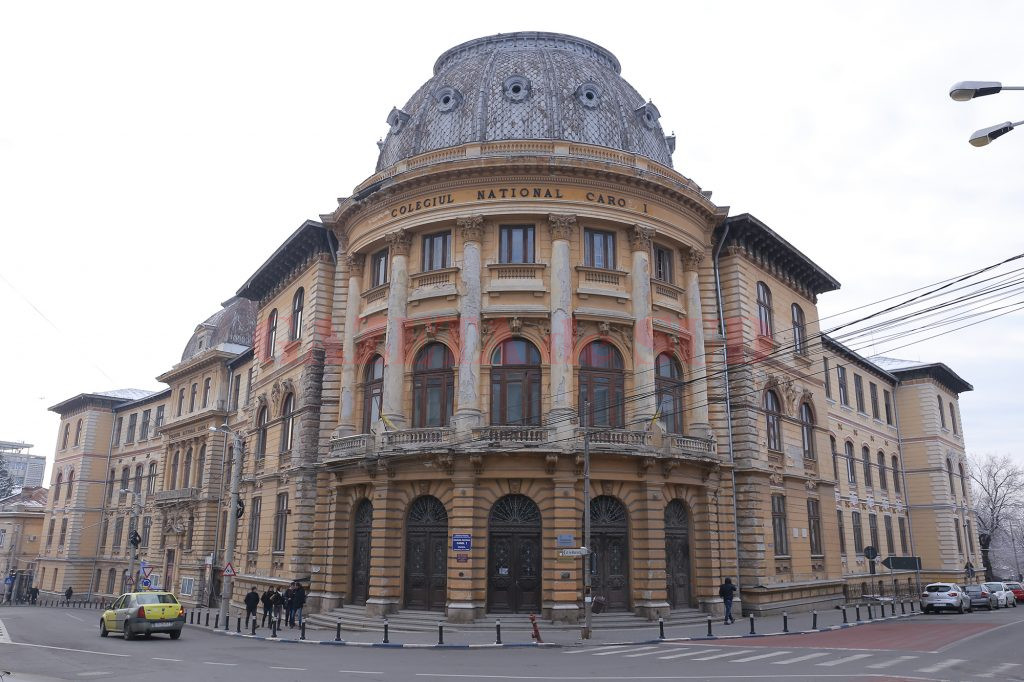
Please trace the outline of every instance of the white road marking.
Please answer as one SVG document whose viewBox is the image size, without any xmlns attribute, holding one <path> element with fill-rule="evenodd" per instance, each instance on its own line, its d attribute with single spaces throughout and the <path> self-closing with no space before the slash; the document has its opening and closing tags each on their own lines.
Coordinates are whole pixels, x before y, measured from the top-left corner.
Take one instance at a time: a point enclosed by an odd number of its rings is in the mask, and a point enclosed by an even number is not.
<svg viewBox="0 0 1024 682">
<path fill-rule="evenodd" d="M 283 670 L 304 671 L 308 668 L 291 667 L 268 666 L 270 669 Z"/>
<path fill-rule="evenodd" d="M 112 673 L 108 671 L 97 671 L 93 672 L 85 672 L 77 673 L 77 676 L 81 677 L 85 677 L 102 676 L 111 675 Z"/>
<path fill-rule="evenodd" d="M 182 662 L 183 660 L 184 659 L 165 658 L 157 657 L 153 657 L 152 660 L 171 662 Z"/>
<path fill-rule="evenodd" d="M 0 620 L 0 643 L 12 643 L 11 639 L 4 625 L 2 620 Z"/>
<path fill-rule="evenodd" d="M 992 669 L 992 670 L 987 673 L 977 675 L 977 677 L 986 678 L 990 678 L 994 677 L 998 673 L 1003 673 L 1009 670 L 1010 668 L 1019 666 L 1021 664 L 1015 663 L 1004 663 Z"/>
<path fill-rule="evenodd" d="M 608 651 L 597 653 L 592 654 L 598 656 L 602 656 L 619 653 L 627 653 L 634 652 L 643 651 L 656 648 L 652 646 L 641 646 L 643 647 L 627 648 L 620 648 L 616 651 Z"/>
<path fill-rule="evenodd" d="M 700 654 L 708 654 L 714 652 L 720 651 L 720 649 L 705 649 L 703 650 L 699 650 L 689 651 L 672 655 L 659 657 L 659 660 L 667 660 L 679 658 L 687 656 L 695 655 Z"/>
<path fill-rule="evenodd" d="M 830 661 L 817 664 L 817 666 L 828 667 L 833 667 L 845 663 L 870 657 L 873 654 L 857 654 Z"/>
<path fill-rule="evenodd" d="M 128 654 L 123 654 L 85 650 L 47 645 L 27 643 L 17 642 L 6 642 L 13 645 L 67 651 L 72 652 L 92 654 L 119 657 L 132 657 Z"/>
<path fill-rule="evenodd" d="M 917 672 L 931 673 L 939 671 L 965 661 L 965 659 L 949 659 L 924 668 L 918 669 Z"/>
<path fill-rule="evenodd" d="M 379 675 L 383 675 L 384 673 L 380 671 L 369 671 L 347 670 L 339 670 L 338 673 L 356 674 Z"/>
<path fill-rule="evenodd" d="M 819 652 L 796 657 L 779 661 L 773 661 L 772 664 L 781 665 L 785 665 L 804 661 L 829 655 L 829 652 Z"/>
<path fill-rule="evenodd" d="M 624 648 L 620 645 L 609 645 L 611 646 L 606 646 L 591 648 L 584 648 L 566 651 L 560 653 L 568 654 L 593 653 L 597 651 L 613 649 L 620 649 Z"/>
<path fill-rule="evenodd" d="M 204 664 L 212 665 L 225 666 L 235 666 L 239 664 L 235 663 L 213 662 L 207 661 L 203 661 Z"/>
<path fill-rule="evenodd" d="M 740 655 L 754 652 L 756 649 L 749 649 L 743 650 L 741 649 L 724 653 L 707 656 L 692 659 L 690 660 L 699 661 L 712 660 L 736 655 Z"/>
<path fill-rule="evenodd" d="M 789 651 L 777 651 L 763 654 L 751 656 L 731 661 L 733 663 L 737 663 L 753 661 L 768 658 L 789 654 L 792 653 Z"/>
<path fill-rule="evenodd" d="M 68 613 L 64 614 L 68 617 L 72 618 L 80 622 L 84 622 L 84 620 L 72 614 Z"/>
<path fill-rule="evenodd" d="M 904 662 L 918 658 L 917 656 L 901 656 L 891 660 L 865 666 L 868 669 L 881 669 L 893 666 L 899 663 Z"/>
<path fill-rule="evenodd" d="M 629 654 L 623 657 L 631 658 L 632 657 L 639 657 L 659 654 L 664 653 L 669 650 L 667 649 L 657 648 L 656 650 L 639 653 Z"/>
</svg>

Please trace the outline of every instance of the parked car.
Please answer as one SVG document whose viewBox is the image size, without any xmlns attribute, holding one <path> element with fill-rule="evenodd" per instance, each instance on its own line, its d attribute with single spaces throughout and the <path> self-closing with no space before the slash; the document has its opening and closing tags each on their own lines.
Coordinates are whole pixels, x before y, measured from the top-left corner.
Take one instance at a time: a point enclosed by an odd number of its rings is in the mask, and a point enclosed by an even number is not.
<svg viewBox="0 0 1024 682">
<path fill-rule="evenodd" d="M 120 632 L 128 640 L 134 639 L 136 635 L 149 636 L 154 633 L 165 632 L 173 639 L 179 639 L 185 622 L 184 608 L 170 592 L 153 592 L 127 593 L 122 595 L 101 615 L 100 628 L 100 637 L 107 637 L 110 632 Z"/>
<path fill-rule="evenodd" d="M 1015 596 L 1006 586 L 1003 582 L 986 582 L 985 585 L 994 592 L 996 593 L 998 601 L 998 607 L 1016 606 L 1016 600 Z"/>
<path fill-rule="evenodd" d="M 1005 584 L 1010 591 L 1014 594 L 1016 603 L 1024 602 L 1024 586 L 1019 582 L 1006 582 Z"/>
<path fill-rule="evenodd" d="M 971 584 L 964 587 L 965 591 L 969 596 L 972 608 L 983 608 L 991 611 L 995 608 L 998 608 L 998 600 L 994 592 L 984 584 Z"/>
<path fill-rule="evenodd" d="M 972 609 L 970 598 L 962 587 L 954 583 L 933 583 L 926 586 L 921 596 L 920 604 L 922 612 L 927 613 L 945 609 L 954 610 L 963 613 Z"/>
</svg>

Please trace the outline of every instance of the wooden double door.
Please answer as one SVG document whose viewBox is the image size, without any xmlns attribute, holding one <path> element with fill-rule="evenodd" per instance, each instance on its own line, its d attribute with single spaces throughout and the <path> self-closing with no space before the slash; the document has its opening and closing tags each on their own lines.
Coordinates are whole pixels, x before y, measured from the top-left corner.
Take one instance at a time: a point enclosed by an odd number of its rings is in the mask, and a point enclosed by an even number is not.
<svg viewBox="0 0 1024 682">
<path fill-rule="evenodd" d="M 363 499 L 356 509 L 354 528 L 352 563 L 352 576 L 351 603 L 359 605 L 365 604 L 368 597 L 370 569 L 372 522 L 373 512 L 372 503 L 367 499 Z"/>
<path fill-rule="evenodd" d="M 690 608 L 692 600 L 689 530 L 689 520 L 686 508 L 679 500 L 673 500 L 666 507 L 664 516 L 665 524 L 666 572 L 668 601 L 672 608 Z"/>
<path fill-rule="evenodd" d="M 404 600 L 405 608 L 444 611 L 447 601 L 447 563 L 448 517 L 442 502 L 433 496 L 423 496 L 415 500 L 410 507 L 406 525 L 405 581 Z"/>
<path fill-rule="evenodd" d="M 598 496 L 591 501 L 591 548 L 594 553 L 592 561 L 592 591 L 595 598 L 600 597 L 604 599 L 606 611 L 625 611 L 630 609 L 628 522 L 625 506 L 616 498 L 609 496 Z"/>
<path fill-rule="evenodd" d="M 496 613 L 539 613 L 541 602 L 541 519 L 539 508 L 529 497 L 522 495 L 507 495 L 496 502 L 492 508 L 489 519 L 487 603 L 488 612 Z"/>
</svg>

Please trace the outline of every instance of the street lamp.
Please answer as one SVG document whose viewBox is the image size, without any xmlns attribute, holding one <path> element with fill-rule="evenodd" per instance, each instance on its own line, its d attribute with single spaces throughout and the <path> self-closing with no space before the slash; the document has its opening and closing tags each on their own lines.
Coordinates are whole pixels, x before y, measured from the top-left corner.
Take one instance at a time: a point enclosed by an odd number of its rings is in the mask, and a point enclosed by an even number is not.
<svg viewBox="0 0 1024 682">
<path fill-rule="evenodd" d="M 239 493 L 244 442 L 239 434 L 231 430 L 225 424 L 220 427 L 209 427 L 210 432 L 222 432 L 232 437 L 233 442 L 232 475 L 230 485 L 230 499 L 227 534 L 225 546 L 224 563 L 224 568 L 233 563 L 236 542 L 239 504 Z M 222 597 L 219 606 L 219 613 L 222 622 L 227 622 L 228 611 L 233 587 L 233 575 L 223 575 Z"/>
<path fill-rule="evenodd" d="M 138 520 L 142 505 L 139 501 L 139 494 L 126 488 L 118 490 L 120 494 L 125 495 L 130 494 L 132 498 L 131 514 L 129 528 L 129 536 L 128 543 L 131 549 L 128 577 L 131 582 L 135 584 L 136 578 L 136 564 L 138 549 L 140 541 L 138 534 Z"/>
<path fill-rule="evenodd" d="M 949 95 L 953 100 L 963 102 L 969 101 L 975 98 L 999 93 L 1004 90 L 1024 90 L 1024 86 L 1004 86 L 1001 82 L 989 81 L 963 81 L 954 84 L 949 91 Z M 976 147 L 986 146 L 991 142 L 1014 129 L 1014 127 L 1022 125 L 1024 121 L 1014 122 L 1007 121 L 1003 123 L 995 125 L 975 131 L 969 139 L 970 144 Z"/>
<path fill-rule="evenodd" d="M 1014 129 L 1014 127 L 1024 124 L 1024 121 L 1014 122 L 1007 121 L 1003 123 L 979 130 L 972 134 L 970 140 L 970 144 L 976 147 L 980 147 L 985 146 L 992 141 Z"/>
</svg>

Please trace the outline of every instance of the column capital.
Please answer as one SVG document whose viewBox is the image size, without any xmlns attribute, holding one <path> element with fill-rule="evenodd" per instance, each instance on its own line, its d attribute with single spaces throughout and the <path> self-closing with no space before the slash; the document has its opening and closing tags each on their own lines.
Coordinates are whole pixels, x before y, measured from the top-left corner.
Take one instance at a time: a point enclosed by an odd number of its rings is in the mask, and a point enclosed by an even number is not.
<svg viewBox="0 0 1024 682">
<path fill-rule="evenodd" d="M 684 268 L 684 271 L 693 271 L 698 270 L 706 255 L 702 251 L 698 251 L 694 249 L 689 249 L 682 254 L 682 260 Z"/>
<path fill-rule="evenodd" d="M 577 219 L 575 215 L 571 214 L 549 214 L 548 217 L 552 240 L 570 240 L 577 223 Z"/>
<path fill-rule="evenodd" d="M 634 224 L 630 230 L 629 235 L 629 240 L 632 251 L 640 251 L 651 252 L 652 239 L 655 233 L 654 229 L 638 224 Z"/>
<path fill-rule="evenodd" d="M 365 260 L 365 254 L 354 253 L 344 256 L 344 264 L 348 267 L 350 277 L 362 277 Z"/>
<path fill-rule="evenodd" d="M 467 242 L 481 242 L 484 230 L 484 215 L 478 215 L 463 216 L 456 219 L 456 223 L 460 229 L 463 240 Z"/>
<path fill-rule="evenodd" d="M 389 246 L 391 256 L 408 256 L 411 248 L 412 236 L 408 230 L 401 229 L 386 236 L 386 240 Z"/>
</svg>

